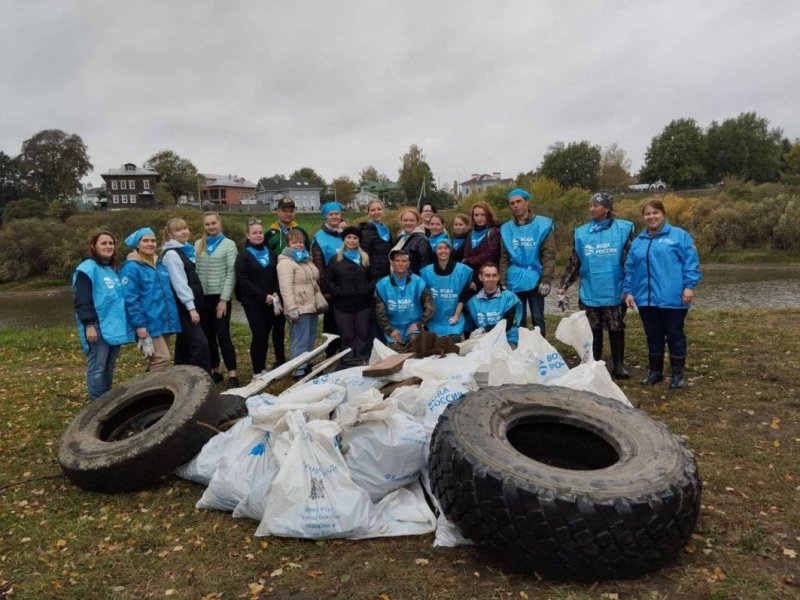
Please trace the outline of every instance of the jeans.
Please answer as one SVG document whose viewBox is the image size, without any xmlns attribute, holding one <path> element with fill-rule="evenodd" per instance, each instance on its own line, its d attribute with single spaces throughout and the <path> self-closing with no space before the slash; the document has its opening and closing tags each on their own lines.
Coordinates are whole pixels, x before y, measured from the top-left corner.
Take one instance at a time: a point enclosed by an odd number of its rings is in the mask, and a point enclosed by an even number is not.
<svg viewBox="0 0 800 600">
<path fill-rule="evenodd" d="M 685 358 L 687 350 L 687 341 L 684 331 L 684 322 L 689 309 L 676 309 L 640 306 L 639 311 L 647 340 L 649 355 L 663 356 L 665 341 L 671 358 Z"/>
<path fill-rule="evenodd" d="M 91 400 L 94 400 L 112 388 L 113 373 L 120 348 L 120 346 L 109 346 L 98 334 L 98 340 L 94 343 L 89 343 L 87 374 L 87 389 Z"/>
<path fill-rule="evenodd" d="M 543 337 L 545 335 L 544 298 L 540 296 L 537 290 L 528 290 L 530 291 L 519 292 L 515 293 L 522 303 L 522 317 L 520 326 L 526 326 L 528 310 L 529 305 L 532 318 L 532 322 L 534 326 L 538 326 Z"/>
<path fill-rule="evenodd" d="M 290 325 L 290 347 L 292 358 L 295 358 L 305 352 L 313 349 L 316 341 L 317 333 L 318 314 L 302 314 L 295 322 L 289 321 Z M 295 370 L 294 374 L 296 377 L 304 375 L 305 365 L 302 365 Z"/>
<path fill-rule="evenodd" d="M 237 367 L 235 349 L 231 339 L 230 328 L 231 302 L 227 300 L 227 307 L 225 315 L 221 318 L 216 318 L 216 309 L 220 299 L 220 295 L 205 295 L 201 317 L 201 325 L 208 342 L 210 360 L 212 369 L 217 369 L 220 365 L 220 351 L 226 367 L 230 371 L 235 371 Z"/>
</svg>

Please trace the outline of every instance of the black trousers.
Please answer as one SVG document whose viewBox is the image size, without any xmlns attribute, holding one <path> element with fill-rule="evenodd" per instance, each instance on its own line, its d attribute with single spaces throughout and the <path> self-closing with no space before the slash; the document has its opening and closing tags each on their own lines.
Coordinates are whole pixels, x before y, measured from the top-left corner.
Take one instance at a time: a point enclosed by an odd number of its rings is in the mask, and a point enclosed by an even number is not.
<svg viewBox="0 0 800 600">
<path fill-rule="evenodd" d="M 286 329 L 286 321 L 285 316 L 281 314 L 274 317 L 272 331 L 273 350 L 274 352 L 276 363 L 281 364 L 286 363 L 285 343 Z"/>
<path fill-rule="evenodd" d="M 334 313 L 333 309 L 329 306 L 328 310 L 323 315 L 323 333 L 328 333 L 337 335 L 341 335 Z M 329 358 L 339 352 L 343 348 L 341 338 L 329 344 L 325 351 L 325 355 Z"/>
<path fill-rule="evenodd" d="M 268 349 L 270 331 L 272 330 L 275 319 L 274 311 L 271 305 L 263 304 L 258 305 L 242 305 L 251 331 L 250 356 L 254 375 L 255 375 L 266 369 L 266 360 Z"/>
<path fill-rule="evenodd" d="M 209 347 L 208 342 L 201 326 L 192 324 L 189 312 L 181 305 L 179 305 L 179 317 L 181 328 L 181 332 L 176 335 L 175 352 L 175 365 L 187 364 L 197 366 L 209 372 L 211 369 L 211 363 L 209 355 Z"/>
<path fill-rule="evenodd" d="M 216 308 L 220 299 L 220 295 L 205 295 L 203 310 L 201 314 L 201 325 L 207 339 L 212 369 L 217 369 L 220 365 L 220 350 L 227 370 L 237 370 L 235 349 L 230 336 L 231 301 L 227 301 L 227 309 L 225 314 L 221 319 L 216 318 Z"/>
<path fill-rule="evenodd" d="M 687 339 L 684 332 L 684 323 L 689 309 L 677 309 L 639 306 L 639 312 L 647 340 L 649 355 L 663 356 L 665 343 L 668 347 L 670 356 L 674 358 L 685 358 L 687 351 Z"/>
<path fill-rule="evenodd" d="M 372 321 L 374 310 L 369 307 L 360 311 L 354 312 L 345 312 L 333 309 L 333 311 L 338 329 L 341 333 L 341 348 L 351 348 L 351 353 L 345 356 L 343 360 L 344 364 L 355 363 L 368 359 L 371 349 L 373 336 Z"/>
</svg>

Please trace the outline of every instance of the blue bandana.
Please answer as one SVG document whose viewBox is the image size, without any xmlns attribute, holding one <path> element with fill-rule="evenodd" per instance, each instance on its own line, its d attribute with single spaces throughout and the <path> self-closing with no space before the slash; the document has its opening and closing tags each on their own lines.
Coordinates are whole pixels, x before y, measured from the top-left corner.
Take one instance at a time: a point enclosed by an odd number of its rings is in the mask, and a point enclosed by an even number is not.
<svg viewBox="0 0 800 600">
<path fill-rule="evenodd" d="M 465 242 L 466 236 L 462 236 L 464 237 L 455 237 L 452 241 L 452 245 L 453 249 L 457 251 L 458 250 L 463 246 Z"/>
<path fill-rule="evenodd" d="M 150 227 L 145 227 L 137 230 L 128 236 L 124 241 L 127 246 L 134 249 L 137 249 L 138 244 L 145 235 L 155 235 L 154 231 Z"/>
<path fill-rule="evenodd" d="M 351 250 L 343 250 L 343 256 L 348 259 L 357 264 L 361 265 L 361 257 L 360 253 L 358 249 Z"/>
<path fill-rule="evenodd" d="M 604 230 L 609 228 L 611 224 L 611 219 L 606 219 L 601 221 L 593 221 L 589 228 L 589 232 L 593 233 Z"/>
<path fill-rule="evenodd" d="M 392 277 L 395 283 L 400 290 L 404 291 L 406 284 L 410 281 L 409 272 L 408 270 L 405 275 L 402 279 L 399 279 L 397 274 L 392 273 Z"/>
<path fill-rule="evenodd" d="M 486 236 L 488 232 L 488 228 L 479 231 L 474 229 L 471 233 L 471 248 L 474 249 L 481 244 L 481 243 Z"/>
<path fill-rule="evenodd" d="M 305 262 L 309 260 L 309 255 L 308 251 L 304 250 L 296 249 L 292 248 L 294 249 L 290 249 L 290 253 L 293 260 L 297 262 Z"/>
<path fill-rule="evenodd" d="M 206 247 L 205 252 L 210 256 L 212 255 L 219 245 L 221 241 L 225 239 L 225 234 L 221 233 L 214 236 L 207 236 L 206 241 Z"/>
<path fill-rule="evenodd" d="M 195 248 L 192 244 L 184 243 L 185 244 L 179 248 L 184 254 L 192 263 L 196 263 L 196 253 Z"/>
<path fill-rule="evenodd" d="M 515 196 L 520 196 L 527 201 L 530 200 L 531 196 L 528 192 L 520 188 L 512 190 L 508 193 L 508 200 Z"/>
<path fill-rule="evenodd" d="M 384 242 L 388 242 L 390 239 L 390 234 L 387 226 L 380 222 L 373 221 L 379 236 Z"/>
<path fill-rule="evenodd" d="M 332 211 L 342 212 L 342 206 L 337 202 L 329 202 L 324 204 L 321 208 L 321 212 L 323 217 L 327 217 L 328 213 Z"/>
<path fill-rule="evenodd" d="M 252 246 L 248 245 L 245 249 L 253 256 L 254 256 L 261 266 L 265 268 L 270 264 L 269 255 L 269 249 L 265 244 L 260 250 Z"/>
</svg>

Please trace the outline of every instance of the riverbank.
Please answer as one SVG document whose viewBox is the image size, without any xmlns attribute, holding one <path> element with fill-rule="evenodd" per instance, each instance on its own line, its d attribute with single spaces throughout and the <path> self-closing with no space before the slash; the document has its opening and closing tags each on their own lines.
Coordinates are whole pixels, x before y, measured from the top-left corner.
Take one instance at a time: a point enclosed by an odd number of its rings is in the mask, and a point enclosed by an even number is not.
<svg viewBox="0 0 800 600">
<path fill-rule="evenodd" d="M 696 454 L 704 484 L 701 517 L 696 535 L 677 562 L 641 580 L 588 585 L 539 581 L 536 577 L 508 573 L 472 548 L 432 549 L 432 536 L 360 541 L 337 540 L 313 542 L 276 538 L 254 539 L 255 522 L 193 508 L 204 488 L 173 478 L 154 491 L 108 496 L 82 492 L 61 476 L 55 457 L 61 431 L 85 404 L 85 362 L 72 326 L 20 330 L 0 329 L 0 503 L 0 598 L 13 586 L 15 598 L 159 597 L 188 598 L 324 598 L 541 598 L 567 599 L 612 598 L 797 598 L 800 554 L 800 373 L 797 369 L 797 340 L 800 336 L 800 310 L 692 310 L 686 325 L 690 341 L 687 390 L 672 393 L 663 386 L 643 390 L 633 379 L 620 385 L 632 401 L 684 437 Z M 634 378 L 642 376 L 647 359 L 640 321 L 628 318 L 628 356 Z M 119 382 L 142 371 L 142 362 L 131 346 L 122 350 L 116 377 Z M 233 324 L 234 343 L 239 351 L 243 381 L 249 379 L 246 350 L 249 337 L 246 325 Z M 558 318 L 547 317 L 552 332 Z M 575 353 L 559 345 L 566 358 Z"/>
</svg>

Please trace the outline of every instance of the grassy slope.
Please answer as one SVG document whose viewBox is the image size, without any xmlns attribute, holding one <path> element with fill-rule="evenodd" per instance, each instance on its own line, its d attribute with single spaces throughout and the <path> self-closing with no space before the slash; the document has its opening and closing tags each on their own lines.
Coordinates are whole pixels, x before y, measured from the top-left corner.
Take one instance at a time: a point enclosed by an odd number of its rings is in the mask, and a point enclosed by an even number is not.
<svg viewBox="0 0 800 600">
<path fill-rule="evenodd" d="M 256 523 L 193 508 L 203 488 L 174 478 L 157 489 L 140 493 L 106 496 L 80 491 L 62 477 L 55 458 L 60 432 L 85 403 L 84 361 L 71 327 L 0 332 L 0 578 L 0 599 L 13 588 L 13 598 L 196 598 L 318 598 L 541 598 L 599 598 L 616 593 L 621 598 L 797 598 L 800 558 L 790 558 L 791 550 L 800 552 L 800 436 L 797 358 L 800 311 L 694 311 L 687 322 L 690 339 L 689 388 L 676 394 L 662 386 L 645 391 L 633 379 L 621 386 L 633 401 L 687 439 L 697 455 L 705 485 L 701 521 L 694 540 L 675 564 L 638 581 L 586 585 L 538 581 L 535 577 L 508 573 L 472 548 L 432 549 L 433 536 L 364 541 L 305 541 L 275 538 L 253 539 Z M 634 314 L 629 320 L 629 363 L 641 365 L 645 355 L 641 326 Z M 124 348 L 117 373 L 118 380 L 134 376 L 142 367 L 132 347 Z M 247 363 L 247 331 L 237 324 L 234 338 L 243 364 Z M 642 375 L 642 366 L 633 367 L 634 376 Z"/>
</svg>

